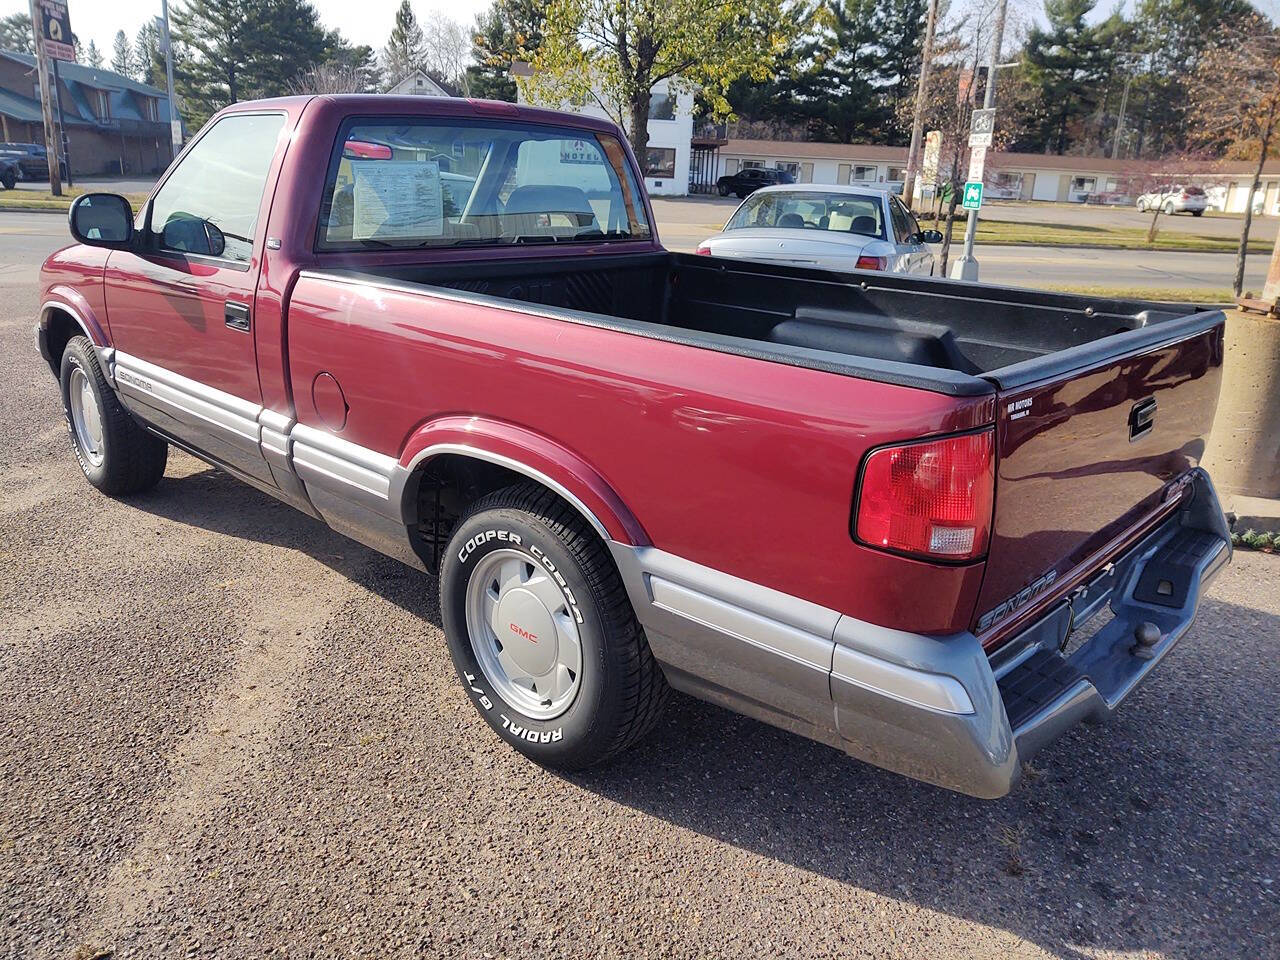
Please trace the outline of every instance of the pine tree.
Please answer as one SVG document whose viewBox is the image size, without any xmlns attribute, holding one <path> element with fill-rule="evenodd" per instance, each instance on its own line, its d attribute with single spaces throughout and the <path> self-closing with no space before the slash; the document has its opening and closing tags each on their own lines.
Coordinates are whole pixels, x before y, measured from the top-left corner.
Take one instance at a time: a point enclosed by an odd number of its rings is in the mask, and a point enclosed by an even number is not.
<svg viewBox="0 0 1280 960">
<path fill-rule="evenodd" d="M 8 50 L 28 54 L 34 54 L 33 35 L 32 23 L 29 14 L 20 12 L 0 18 L 0 49 Z"/>
<path fill-rule="evenodd" d="M 161 45 L 161 33 L 154 20 L 147 20 L 139 30 L 134 41 L 133 56 L 138 81 L 153 86 L 163 86 L 166 82 L 165 60 Z"/>
<path fill-rule="evenodd" d="M 471 96 L 513 102 L 518 98 L 516 84 L 510 73 L 513 61 L 530 61 L 541 43 L 546 9 L 545 0 L 493 0 L 489 9 L 478 14 L 473 34 L 472 55 L 474 63 L 465 69 Z"/>
<path fill-rule="evenodd" d="M 96 69 L 102 68 L 105 61 L 103 56 L 96 46 L 95 42 L 91 40 L 88 45 L 85 55 L 87 65 Z"/>
<path fill-rule="evenodd" d="M 111 69 L 117 73 L 132 79 L 137 79 L 137 71 L 132 49 L 127 36 L 123 30 L 119 30 L 115 36 L 113 44 L 113 51 L 111 63 Z"/>
<path fill-rule="evenodd" d="M 420 67 L 424 58 L 425 38 L 411 7 L 409 0 L 403 0 L 395 15 L 395 22 L 382 56 L 385 85 L 390 86 L 398 82 L 414 70 Z"/>
</svg>

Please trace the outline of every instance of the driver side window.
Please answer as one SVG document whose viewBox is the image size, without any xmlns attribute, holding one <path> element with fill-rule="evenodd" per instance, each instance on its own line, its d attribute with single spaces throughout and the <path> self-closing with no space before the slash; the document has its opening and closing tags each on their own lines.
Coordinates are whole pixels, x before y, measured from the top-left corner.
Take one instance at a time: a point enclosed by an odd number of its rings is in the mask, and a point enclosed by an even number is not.
<svg viewBox="0 0 1280 960">
<path fill-rule="evenodd" d="M 285 117 L 279 114 L 230 115 L 218 121 L 197 143 L 170 176 L 152 202 L 149 223 L 149 241 L 153 249 L 215 257 L 240 265 L 250 262 L 260 203 Z"/>
</svg>

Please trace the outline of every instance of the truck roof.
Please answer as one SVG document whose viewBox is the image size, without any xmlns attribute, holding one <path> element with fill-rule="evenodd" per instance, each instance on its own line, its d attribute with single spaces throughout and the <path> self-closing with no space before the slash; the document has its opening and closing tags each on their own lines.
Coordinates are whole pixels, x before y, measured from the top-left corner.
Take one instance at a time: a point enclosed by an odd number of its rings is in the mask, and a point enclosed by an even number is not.
<svg viewBox="0 0 1280 960">
<path fill-rule="evenodd" d="M 315 101 L 311 108 L 323 103 L 326 112 L 335 111 L 345 115 L 397 115 L 411 117 L 461 117 L 483 119 L 498 118 L 610 133 L 624 138 L 616 124 L 610 121 L 575 113 L 500 101 L 466 98 L 423 96 L 396 96 L 381 94 L 328 94 L 326 95 L 285 97 L 237 102 L 219 111 L 219 115 L 301 105 Z"/>
</svg>

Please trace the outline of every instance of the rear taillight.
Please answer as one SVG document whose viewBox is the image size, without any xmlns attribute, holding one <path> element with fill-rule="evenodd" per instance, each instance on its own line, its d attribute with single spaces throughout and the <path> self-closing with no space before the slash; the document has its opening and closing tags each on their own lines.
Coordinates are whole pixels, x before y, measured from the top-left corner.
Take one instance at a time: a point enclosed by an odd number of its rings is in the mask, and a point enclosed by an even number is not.
<svg viewBox="0 0 1280 960">
<path fill-rule="evenodd" d="M 990 429 L 977 433 L 878 449 L 869 454 L 863 466 L 855 516 L 855 536 L 861 543 L 877 548 L 931 559 L 968 560 L 984 556 L 988 545 L 994 498 L 994 433 Z"/>
<path fill-rule="evenodd" d="M 695 251 L 696 255 L 710 256 L 712 252 L 710 246 L 707 244 L 700 244 Z"/>
<path fill-rule="evenodd" d="M 858 257 L 856 264 L 856 269 L 873 270 L 878 270 L 882 271 L 887 269 L 888 261 L 888 257 L 863 255 Z"/>
</svg>

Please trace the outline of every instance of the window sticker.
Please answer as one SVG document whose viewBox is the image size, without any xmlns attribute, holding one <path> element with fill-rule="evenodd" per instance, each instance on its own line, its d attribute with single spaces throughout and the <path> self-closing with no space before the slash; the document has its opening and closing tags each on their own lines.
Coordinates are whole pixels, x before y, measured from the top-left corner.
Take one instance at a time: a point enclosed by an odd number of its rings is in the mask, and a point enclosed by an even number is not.
<svg viewBox="0 0 1280 960">
<path fill-rule="evenodd" d="M 444 227 L 443 204 L 440 169 L 438 161 L 351 160 L 351 168 L 354 181 L 352 239 L 411 238 L 443 235 Z"/>
</svg>

